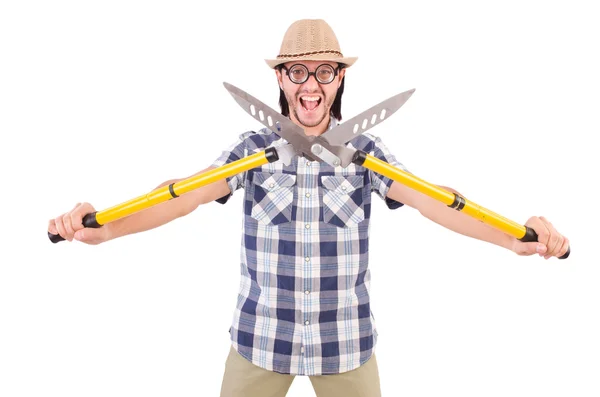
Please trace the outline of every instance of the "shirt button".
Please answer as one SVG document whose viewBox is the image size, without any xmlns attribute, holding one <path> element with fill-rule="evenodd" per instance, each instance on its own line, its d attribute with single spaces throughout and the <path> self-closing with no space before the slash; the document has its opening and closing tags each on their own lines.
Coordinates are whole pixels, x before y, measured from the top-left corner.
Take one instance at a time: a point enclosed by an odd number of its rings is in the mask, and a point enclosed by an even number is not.
<svg viewBox="0 0 600 397">
<path fill-rule="evenodd" d="M 342 186 L 341 188 L 344 192 L 346 190 L 346 186 Z"/>
<path fill-rule="evenodd" d="M 308 229 L 310 228 L 310 224 L 305 224 L 305 228 Z"/>
<path fill-rule="evenodd" d="M 274 188 L 275 184 L 273 183 L 272 182 L 269 186 L 270 188 Z"/>
<path fill-rule="evenodd" d="M 308 199 L 310 197 L 310 193 L 306 193 L 306 195 L 305 195 Z"/>
<path fill-rule="evenodd" d="M 306 163 L 307 166 L 311 166 L 311 164 L 308 160 Z"/>
<path fill-rule="evenodd" d="M 308 262 L 310 261 L 310 258 L 309 257 L 305 257 L 305 261 Z"/>
<path fill-rule="evenodd" d="M 307 320 L 303 323 L 306 325 L 309 325 L 310 324 L 309 320 Z"/>
<path fill-rule="evenodd" d="M 306 295 L 310 294 L 310 292 L 311 291 L 307 290 L 305 292 Z"/>
</svg>

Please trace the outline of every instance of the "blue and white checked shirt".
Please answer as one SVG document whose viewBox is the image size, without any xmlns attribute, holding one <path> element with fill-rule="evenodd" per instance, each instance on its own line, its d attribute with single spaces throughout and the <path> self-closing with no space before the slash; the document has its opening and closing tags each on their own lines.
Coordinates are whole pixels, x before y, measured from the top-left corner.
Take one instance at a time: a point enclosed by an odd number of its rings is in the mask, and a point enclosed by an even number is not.
<svg viewBox="0 0 600 397">
<path fill-rule="evenodd" d="M 375 323 L 370 307 L 368 257 L 369 227 L 372 191 L 384 200 L 392 181 L 363 167 L 352 164 L 345 168 L 335 167 L 296 156 L 289 167 L 276 161 L 226 179 L 232 193 L 244 187 L 243 216 L 243 230 L 241 242 L 241 282 L 230 334 L 233 347 L 244 357 L 259 367 L 285 374 L 304 375 L 335 374 L 355 369 L 371 358 L 377 338 Z M 211 165 L 218 167 L 274 146 L 282 146 L 288 142 L 267 128 L 257 131 L 246 132 Z M 406 170 L 388 151 L 380 139 L 363 133 L 351 141 L 348 146 L 360 149 L 397 167 Z M 404 204 L 385 199 L 389 208 L 398 208 Z M 338 124 L 333 117 L 329 129 Z M 232 194 L 217 201 L 225 203 Z"/>
</svg>

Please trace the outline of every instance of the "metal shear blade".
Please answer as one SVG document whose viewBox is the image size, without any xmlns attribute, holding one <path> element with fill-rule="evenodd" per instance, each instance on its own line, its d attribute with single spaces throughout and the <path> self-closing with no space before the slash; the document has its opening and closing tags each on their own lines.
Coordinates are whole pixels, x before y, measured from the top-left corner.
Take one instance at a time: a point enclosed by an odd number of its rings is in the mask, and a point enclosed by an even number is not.
<svg viewBox="0 0 600 397">
<path fill-rule="evenodd" d="M 279 113 L 244 91 L 230 84 L 225 82 L 224 86 L 242 108 L 268 128 L 277 133 L 291 144 L 297 154 L 313 161 L 322 161 L 334 166 L 346 167 L 351 163 L 356 150 L 345 146 L 349 141 L 385 120 L 399 109 L 410 97 L 415 90 L 413 89 L 396 95 L 376 105 L 319 136 L 312 136 L 306 135 L 303 129 Z"/>
</svg>

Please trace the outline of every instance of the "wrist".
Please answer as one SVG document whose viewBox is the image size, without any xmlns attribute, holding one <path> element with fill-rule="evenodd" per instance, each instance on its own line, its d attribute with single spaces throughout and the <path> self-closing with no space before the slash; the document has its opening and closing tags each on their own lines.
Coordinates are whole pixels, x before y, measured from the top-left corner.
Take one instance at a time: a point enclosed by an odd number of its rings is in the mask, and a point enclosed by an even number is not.
<svg viewBox="0 0 600 397">
<path fill-rule="evenodd" d="M 515 252 L 515 245 L 517 241 L 517 239 L 516 238 L 512 236 L 502 232 L 503 236 L 502 241 L 500 245 L 510 251 Z"/>
<path fill-rule="evenodd" d="M 118 233 L 116 227 L 116 222 L 112 222 L 102 226 L 103 229 L 104 227 L 104 242 L 106 242 L 114 239 L 118 237 Z"/>
</svg>

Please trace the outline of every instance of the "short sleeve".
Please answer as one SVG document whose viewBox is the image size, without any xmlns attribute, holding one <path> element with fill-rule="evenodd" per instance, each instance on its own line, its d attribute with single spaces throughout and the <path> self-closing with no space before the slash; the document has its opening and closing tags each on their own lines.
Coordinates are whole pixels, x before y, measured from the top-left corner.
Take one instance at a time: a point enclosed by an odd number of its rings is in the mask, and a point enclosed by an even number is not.
<svg viewBox="0 0 600 397">
<path fill-rule="evenodd" d="M 222 151 L 221 155 L 211 164 L 211 166 L 217 168 L 239 160 L 247 156 L 246 138 L 246 134 L 242 134 L 235 143 L 231 145 L 226 149 Z M 216 200 L 218 203 L 225 204 L 233 194 L 237 190 L 244 187 L 244 183 L 246 175 L 246 171 L 242 172 L 226 178 L 226 181 L 230 189 L 230 193 L 227 195 Z"/>
<path fill-rule="evenodd" d="M 391 179 L 378 173 L 369 170 L 371 182 L 371 190 L 384 200 L 389 209 L 396 209 L 402 207 L 404 204 L 387 197 L 387 194 L 391 186 L 394 181 Z M 373 143 L 373 149 L 369 154 L 391 165 L 404 171 L 409 172 L 407 168 L 401 163 L 395 157 L 388 149 L 379 137 L 375 137 Z"/>
</svg>

